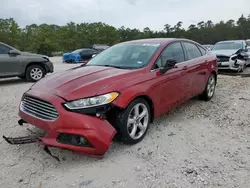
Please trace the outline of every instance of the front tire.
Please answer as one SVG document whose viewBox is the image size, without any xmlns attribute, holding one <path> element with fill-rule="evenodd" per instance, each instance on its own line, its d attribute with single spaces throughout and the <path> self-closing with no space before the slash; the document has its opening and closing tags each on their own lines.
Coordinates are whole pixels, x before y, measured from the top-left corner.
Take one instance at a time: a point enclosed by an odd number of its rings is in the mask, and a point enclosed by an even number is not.
<svg viewBox="0 0 250 188">
<path fill-rule="evenodd" d="M 149 104 L 143 99 L 142 98 L 138 98 L 131 102 L 126 109 L 119 114 L 117 120 L 118 136 L 119 138 L 123 143 L 131 145 L 139 142 L 143 139 L 146 134 L 149 127 L 151 117 Z"/>
<path fill-rule="evenodd" d="M 207 82 L 206 87 L 204 91 L 201 96 L 202 99 L 206 101 L 208 101 L 212 99 L 214 95 L 215 91 L 216 81 L 215 75 L 213 74 L 211 74 Z"/>
<path fill-rule="evenodd" d="M 46 73 L 43 67 L 39 65 L 31 65 L 27 67 L 26 72 L 26 78 L 27 80 L 32 82 L 36 82 L 43 78 L 44 77 Z"/>
</svg>

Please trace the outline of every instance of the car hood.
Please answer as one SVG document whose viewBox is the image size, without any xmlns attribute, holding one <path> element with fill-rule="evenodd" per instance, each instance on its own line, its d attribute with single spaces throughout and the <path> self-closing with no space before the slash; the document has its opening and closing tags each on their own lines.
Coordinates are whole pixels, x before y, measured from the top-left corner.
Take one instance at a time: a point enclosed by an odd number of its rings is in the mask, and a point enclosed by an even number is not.
<svg viewBox="0 0 250 188">
<path fill-rule="evenodd" d="M 221 55 L 230 56 L 237 52 L 239 50 L 214 50 L 211 52 L 217 55 Z"/>
<path fill-rule="evenodd" d="M 59 73 L 55 73 L 51 75 L 47 76 L 39 81 L 30 88 L 32 89 L 39 90 L 49 92 L 61 97 L 67 100 L 72 100 L 94 96 L 99 93 L 103 89 L 108 87 L 108 86 L 118 82 L 121 83 L 120 81 L 126 79 L 131 79 L 135 80 L 141 71 L 137 70 L 120 69 L 108 67 L 98 66 L 80 66 L 75 68 L 64 71 Z M 123 86 L 122 84 L 117 85 L 117 91 L 119 92 Z"/>
<path fill-rule="evenodd" d="M 48 60 L 49 60 L 49 57 L 45 55 L 32 53 L 26 52 L 21 52 L 21 54 L 26 56 L 38 58 L 42 58 Z"/>
</svg>

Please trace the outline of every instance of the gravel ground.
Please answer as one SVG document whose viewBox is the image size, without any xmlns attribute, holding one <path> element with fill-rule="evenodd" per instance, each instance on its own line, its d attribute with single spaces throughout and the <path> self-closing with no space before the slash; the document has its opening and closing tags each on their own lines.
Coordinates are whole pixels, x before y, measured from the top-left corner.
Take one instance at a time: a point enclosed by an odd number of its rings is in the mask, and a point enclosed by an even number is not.
<svg viewBox="0 0 250 188">
<path fill-rule="evenodd" d="M 250 137 L 250 78 L 233 77 L 219 75 L 216 93 L 211 102 L 204 102 L 197 99 L 193 99 L 175 109 L 158 119 L 152 124 L 148 133 L 142 142 L 133 146 L 125 146 L 118 142 L 113 142 L 111 148 L 102 159 L 93 158 L 76 155 L 69 151 L 53 148 L 51 152 L 62 160 L 59 162 L 47 154 L 39 144 L 18 145 L 12 146 L 0 138 L 0 187 L 9 188 L 19 187 L 24 188 L 78 187 L 105 188 L 190 188 L 199 188 L 203 187 L 212 188 L 222 187 L 229 188 L 233 187 L 246 188 L 250 186 Z M 8 136 L 27 135 L 31 126 L 20 127 L 17 123 L 18 117 L 18 106 L 21 96 L 32 84 L 18 79 L 2 79 L 0 83 L 0 119 L 1 133 Z M 55 71 L 61 71 L 76 65 L 60 63 L 60 59 L 55 59 Z"/>
</svg>

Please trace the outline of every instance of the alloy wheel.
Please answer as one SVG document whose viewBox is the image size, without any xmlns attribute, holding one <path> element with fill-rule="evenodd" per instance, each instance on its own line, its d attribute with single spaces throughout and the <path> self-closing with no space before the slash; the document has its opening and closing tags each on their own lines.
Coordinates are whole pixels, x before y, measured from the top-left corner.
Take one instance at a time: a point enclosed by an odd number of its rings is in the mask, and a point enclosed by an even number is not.
<svg viewBox="0 0 250 188">
<path fill-rule="evenodd" d="M 212 76 L 210 76 L 207 87 L 207 91 L 208 97 L 212 97 L 214 93 L 215 89 L 215 78 L 212 74 Z"/>
<path fill-rule="evenodd" d="M 136 140 L 142 137 L 146 131 L 149 124 L 149 113 L 148 109 L 145 104 L 141 103 L 138 103 L 132 108 L 129 114 L 127 124 L 127 129 L 128 133 L 132 139 Z"/>
<path fill-rule="evenodd" d="M 43 73 L 41 69 L 39 68 L 33 68 L 30 72 L 30 77 L 35 80 L 39 80 L 43 77 Z"/>
</svg>

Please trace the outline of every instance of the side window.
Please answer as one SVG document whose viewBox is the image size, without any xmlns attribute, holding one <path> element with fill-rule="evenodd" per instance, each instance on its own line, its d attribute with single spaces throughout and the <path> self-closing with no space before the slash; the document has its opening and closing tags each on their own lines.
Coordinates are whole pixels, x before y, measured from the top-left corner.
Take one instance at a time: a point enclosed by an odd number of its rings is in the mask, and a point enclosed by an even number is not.
<svg viewBox="0 0 250 188">
<path fill-rule="evenodd" d="M 1 44 L 0 45 L 0 54 L 8 54 L 9 50 L 11 49 Z"/>
<path fill-rule="evenodd" d="M 180 63 L 185 61 L 183 49 L 181 45 L 182 44 L 178 42 L 176 43 L 170 44 L 170 45 L 166 47 L 166 49 L 162 52 L 161 57 L 162 61 L 165 62 L 170 59 L 173 59 L 177 61 L 177 63 Z"/>
<path fill-rule="evenodd" d="M 187 59 L 189 60 L 197 58 L 202 56 L 202 55 L 200 51 L 196 45 L 188 42 L 183 42 L 183 44 L 186 50 L 187 55 Z"/>
<path fill-rule="evenodd" d="M 199 49 L 202 54 L 202 55 L 206 55 L 206 50 L 202 47 L 198 46 Z"/>
<path fill-rule="evenodd" d="M 184 52 L 182 46 L 180 42 L 176 42 L 176 43 L 169 44 L 163 51 L 158 58 L 153 67 L 153 69 L 156 69 L 162 67 L 166 61 L 171 59 L 172 60 L 176 60 L 178 64 L 185 61 Z"/>
<path fill-rule="evenodd" d="M 88 52 L 89 54 L 93 54 L 97 52 L 94 50 L 89 50 Z"/>
</svg>

